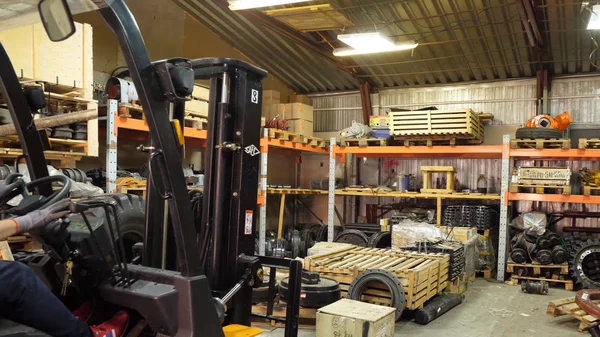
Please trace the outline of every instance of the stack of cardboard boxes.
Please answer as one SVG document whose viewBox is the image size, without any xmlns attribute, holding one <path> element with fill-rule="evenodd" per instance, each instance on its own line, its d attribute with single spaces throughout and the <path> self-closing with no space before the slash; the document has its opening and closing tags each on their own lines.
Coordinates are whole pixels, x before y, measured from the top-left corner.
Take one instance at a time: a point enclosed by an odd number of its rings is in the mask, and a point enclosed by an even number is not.
<svg viewBox="0 0 600 337">
<path fill-rule="evenodd" d="M 289 129 L 286 131 L 312 137 L 313 135 L 313 108 L 310 104 L 310 98 L 302 95 L 292 95 L 290 100 L 294 103 L 280 104 L 280 93 L 273 90 L 263 90 L 263 102 L 262 106 L 263 116 L 267 121 L 279 116 L 279 117 L 288 120 Z"/>
</svg>

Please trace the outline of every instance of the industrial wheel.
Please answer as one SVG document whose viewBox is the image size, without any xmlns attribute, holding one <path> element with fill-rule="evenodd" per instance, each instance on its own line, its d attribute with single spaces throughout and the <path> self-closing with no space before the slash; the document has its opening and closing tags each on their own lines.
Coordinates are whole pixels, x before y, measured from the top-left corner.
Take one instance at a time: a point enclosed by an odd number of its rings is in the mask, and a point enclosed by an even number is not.
<svg viewBox="0 0 600 337">
<path fill-rule="evenodd" d="M 562 138 L 562 131 L 557 129 L 543 128 L 520 128 L 516 130 L 515 138 L 520 139 L 536 139 L 557 138 Z"/>
<path fill-rule="evenodd" d="M 328 231 L 328 226 L 326 225 L 321 225 L 317 234 L 317 242 L 326 242 L 328 238 L 327 239 Z M 334 226 L 334 238 L 338 237 L 336 236 L 344 229 L 340 226 Z"/>
<path fill-rule="evenodd" d="M 387 248 L 391 247 L 391 232 L 387 231 L 382 231 L 374 234 L 370 236 L 368 244 L 368 247 L 375 248 Z"/>
<path fill-rule="evenodd" d="M 589 239 L 588 241 L 582 242 L 578 245 L 578 249 L 572 262 L 572 276 L 576 279 L 577 283 L 581 284 L 583 288 L 600 288 L 600 239 Z"/>
<path fill-rule="evenodd" d="M 316 235 L 310 228 L 306 228 L 300 231 L 300 235 L 301 240 L 300 249 L 300 257 L 306 257 L 308 249 L 314 246 L 316 239 Z"/>
<path fill-rule="evenodd" d="M 392 307 L 396 308 L 395 316 L 396 322 L 400 317 L 405 308 L 405 292 L 400 280 L 392 273 L 386 270 L 380 269 L 368 269 L 355 278 L 348 289 L 347 298 L 354 300 L 363 301 L 363 295 L 369 295 L 370 289 L 376 289 L 373 291 L 381 293 L 382 289 L 386 289 L 390 292 Z"/>
<path fill-rule="evenodd" d="M 134 258 L 133 251 L 133 245 L 139 242 L 143 242 L 145 231 L 145 201 L 141 196 L 128 194 L 111 194 L 91 198 L 89 199 L 107 202 L 116 206 L 124 248 L 127 260 L 130 261 Z M 106 216 L 103 208 L 93 208 L 85 212 L 89 220 L 92 223 L 106 222 Z M 79 224 L 84 228 L 86 227 L 81 214 L 70 214 L 71 224 Z M 108 212 L 113 220 L 112 211 Z M 111 223 L 115 224 L 114 219 Z"/>
<path fill-rule="evenodd" d="M 352 229 L 348 229 L 341 232 L 335 237 L 334 242 L 343 243 L 347 243 L 363 247 L 367 247 L 368 245 L 369 239 L 366 234 L 361 231 Z"/>
<path fill-rule="evenodd" d="M 319 308 L 335 302 L 340 299 L 341 295 L 340 287 L 338 281 L 325 277 L 320 277 L 318 282 L 313 284 L 302 282 L 301 287 L 301 291 L 300 306 L 310 308 Z M 282 301 L 286 302 L 288 297 L 289 279 L 288 277 L 282 279 L 279 285 L 279 294 Z"/>
</svg>

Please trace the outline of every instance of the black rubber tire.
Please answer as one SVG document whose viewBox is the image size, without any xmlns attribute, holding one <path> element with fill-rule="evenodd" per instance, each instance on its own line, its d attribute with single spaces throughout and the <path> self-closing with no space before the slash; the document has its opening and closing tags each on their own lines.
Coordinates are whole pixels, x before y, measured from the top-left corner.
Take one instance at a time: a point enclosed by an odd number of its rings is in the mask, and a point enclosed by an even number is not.
<svg viewBox="0 0 600 337">
<path fill-rule="evenodd" d="M 362 247 L 368 247 L 369 237 L 361 231 L 352 229 L 348 229 L 341 232 L 335 237 L 334 242 L 344 243 L 348 243 L 356 245 Z"/>
<path fill-rule="evenodd" d="M 128 262 L 134 258 L 132 248 L 134 243 L 143 242 L 145 234 L 145 210 L 146 204 L 144 199 L 140 195 L 124 194 L 107 194 L 101 196 L 89 198 L 85 200 L 100 200 L 115 205 L 117 209 L 117 215 L 120 225 L 120 231 L 122 235 L 125 252 Z M 94 217 L 105 218 L 104 210 L 100 208 L 89 209 L 86 214 L 89 217 L 96 216 Z M 71 222 L 84 222 L 79 213 L 70 215 Z"/>
<path fill-rule="evenodd" d="M 368 247 L 375 248 L 379 248 L 383 249 L 392 247 L 391 246 L 391 232 L 387 231 L 381 231 L 374 234 L 369 237 Z"/>
<path fill-rule="evenodd" d="M 600 288 L 600 277 L 597 276 L 597 268 L 592 262 L 594 261 L 585 261 L 587 256 L 593 255 L 600 255 L 600 239 L 595 238 L 579 243 L 577 252 L 572 261 L 572 275 L 576 280 L 577 283 L 581 284 L 583 288 L 596 289 Z"/>
<path fill-rule="evenodd" d="M 375 282 L 375 281 L 383 283 L 389 290 L 391 294 L 392 307 L 396 308 L 395 317 L 395 321 L 399 320 L 405 308 L 405 303 L 406 299 L 404 289 L 399 279 L 389 271 L 381 269 L 368 269 L 356 277 L 350 285 L 348 289 L 347 298 L 349 299 L 361 301 L 362 296 L 365 291 L 371 282 Z"/>
<path fill-rule="evenodd" d="M 314 246 L 316 239 L 316 235 L 310 228 L 306 228 L 299 232 L 301 233 L 300 234 L 301 242 L 300 257 L 306 257 L 308 249 Z"/>
<path fill-rule="evenodd" d="M 317 242 L 326 242 L 327 240 L 328 230 L 328 226 L 326 225 L 321 225 L 318 232 L 317 237 Z M 334 226 L 334 239 L 342 230 L 343 232 L 343 227 L 339 226 Z"/>
<path fill-rule="evenodd" d="M 562 131 L 556 129 L 544 128 L 518 128 L 515 134 L 515 138 L 520 139 L 543 139 L 562 138 Z"/>
</svg>

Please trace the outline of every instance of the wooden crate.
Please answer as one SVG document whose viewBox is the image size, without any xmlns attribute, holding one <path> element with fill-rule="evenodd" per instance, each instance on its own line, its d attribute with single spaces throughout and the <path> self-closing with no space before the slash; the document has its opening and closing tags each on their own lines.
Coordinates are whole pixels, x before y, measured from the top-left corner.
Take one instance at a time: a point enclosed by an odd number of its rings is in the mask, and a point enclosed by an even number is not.
<svg viewBox="0 0 600 337">
<path fill-rule="evenodd" d="M 421 188 L 421 193 L 442 193 L 442 194 L 454 192 L 454 184 L 455 180 L 454 178 L 455 168 L 451 166 L 421 166 L 421 170 L 423 173 L 423 188 Z M 433 188 L 434 181 L 433 178 L 433 174 L 446 174 L 446 187 L 441 189 Z"/>
<path fill-rule="evenodd" d="M 560 185 L 570 185 L 571 169 L 564 167 L 519 167 L 516 171 L 517 183 L 526 184 L 536 184 L 541 185 L 545 184 Z"/>
<path fill-rule="evenodd" d="M 599 149 L 600 147 L 600 138 L 581 138 L 580 140 L 579 138 L 578 148 L 581 149 Z"/>
<path fill-rule="evenodd" d="M 462 274 L 457 277 L 457 278 L 450 282 L 448 284 L 445 290 L 447 292 L 455 294 L 460 294 L 465 293 L 467 289 L 470 282 L 474 281 L 475 277 L 475 275 L 467 275 L 467 274 L 463 272 Z"/>
<path fill-rule="evenodd" d="M 463 139 L 452 136 L 436 135 L 438 136 L 412 136 L 408 137 L 404 136 L 394 136 L 394 139 L 401 142 L 405 146 L 443 146 L 450 145 L 448 146 L 463 145 L 477 145 L 482 143 L 484 141 L 481 139 Z"/>
<path fill-rule="evenodd" d="M 445 236 L 449 239 L 453 239 L 454 241 L 465 242 L 469 241 L 470 239 L 478 233 L 477 227 L 468 227 L 446 226 L 439 226 L 440 229 Z"/>
<path fill-rule="evenodd" d="M 599 191 L 600 189 L 600 187 L 598 186 L 591 186 L 587 185 L 583 187 L 583 193 L 585 196 L 589 196 L 592 195 L 592 191 Z"/>
<path fill-rule="evenodd" d="M 342 146 L 362 146 L 360 147 L 369 146 L 387 146 L 388 144 L 388 139 L 378 138 L 363 138 L 359 139 L 349 138 L 344 138 L 340 141 Z"/>
<path fill-rule="evenodd" d="M 397 112 L 393 111 L 389 113 L 390 119 L 390 134 L 396 138 L 401 137 L 421 136 L 444 135 L 452 135 L 459 139 L 472 139 L 483 140 L 483 126 L 478 115 L 470 109 L 458 109 L 456 110 L 433 110 L 419 111 Z"/>
<path fill-rule="evenodd" d="M 335 279 L 339 282 L 342 290 L 342 297 L 346 296 L 348 288 L 352 282 L 359 274 L 368 269 L 385 269 L 396 275 L 403 285 L 406 297 L 406 309 L 420 309 L 426 301 L 443 291 L 447 287 L 448 279 L 449 255 L 445 254 L 425 254 L 413 252 L 366 248 L 353 246 L 328 253 L 311 256 L 304 259 L 304 268 L 311 271 L 318 272 L 323 276 Z M 372 286 L 366 291 L 363 299 L 370 303 L 391 306 L 391 294 L 383 287 Z"/>
<path fill-rule="evenodd" d="M 510 145 L 511 143 L 511 148 L 533 148 L 537 149 L 550 148 L 556 148 L 569 149 L 571 146 L 571 139 L 512 139 Z"/>
<path fill-rule="evenodd" d="M 571 187 L 562 185 L 550 184 L 526 184 L 514 183 L 510 185 L 509 190 L 512 193 L 517 193 L 522 192 L 523 189 L 534 189 L 536 194 L 545 194 L 547 188 L 551 190 L 556 191 L 560 190 L 560 194 L 569 195 L 571 194 Z"/>
<path fill-rule="evenodd" d="M 509 283 L 513 285 L 518 285 L 523 280 L 528 280 L 545 281 L 552 285 L 558 285 L 562 286 L 567 290 L 573 290 L 573 281 L 570 279 L 568 263 L 544 265 L 538 263 L 520 264 L 515 263 L 509 259 L 507 263 L 507 271 L 510 275 L 510 279 Z M 523 268 L 528 270 L 527 276 L 517 274 L 518 268 Z"/>
<path fill-rule="evenodd" d="M 546 313 L 552 317 L 558 317 L 562 316 L 569 315 L 576 319 L 580 321 L 578 328 L 578 332 L 583 332 L 591 325 L 599 321 L 594 317 L 590 315 L 583 310 L 579 306 L 575 301 L 575 296 L 566 298 L 550 301 L 548 305 Z M 593 303 L 599 304 L 600 300 L 594 300 Z"/>
</svg>

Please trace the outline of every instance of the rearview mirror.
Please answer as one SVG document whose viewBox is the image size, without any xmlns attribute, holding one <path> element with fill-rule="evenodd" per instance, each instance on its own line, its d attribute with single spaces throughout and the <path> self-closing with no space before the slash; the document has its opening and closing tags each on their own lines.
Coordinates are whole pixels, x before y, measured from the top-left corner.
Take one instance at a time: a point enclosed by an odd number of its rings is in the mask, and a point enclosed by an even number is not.
<svg viewBox="0 0 600 337">
<path fill-rule="evenodd" d="M 66 0 L 41 0 L 38 5 L 38 10 L 44 27 L 50 40 L 54 42 L 63 41 L 75 33 L 75 27 L 71 13 Z"/>
</svg>

